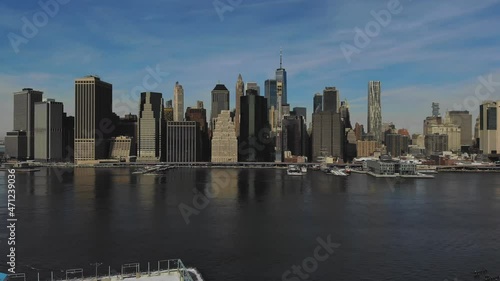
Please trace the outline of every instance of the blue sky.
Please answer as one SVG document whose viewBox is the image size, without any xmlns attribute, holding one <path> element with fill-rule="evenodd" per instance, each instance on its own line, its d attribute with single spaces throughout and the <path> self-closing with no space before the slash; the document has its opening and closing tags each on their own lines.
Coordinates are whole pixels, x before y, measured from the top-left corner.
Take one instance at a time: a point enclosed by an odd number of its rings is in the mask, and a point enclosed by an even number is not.
<svg viewBox="0 0 500 281">
<path fill-rule="evenodd" d="M 147 67 L 160 69 L 164 74 L 152 90 L 164 93 L 165 100 L 172 99 L 175 81 L 179 81 L 184 86 L 186 106 L 194 106 L 197 100 L 203 100 L 206 108 L 210 108 L 210 92 L 219 80 L 231 90 L 231 103 L 234 107 L 234 90 L 239 72 L 246 82 L 256 81 L 263 88 L 265 80 L 273 77 L 279 62 L 279 49 L 283 47 L 284 65 L 288 73 L 288 99 L 292 106 L 306 106 L 311 113 L 313 95 L 328 86 L 340 88 L 341 98 L 350 101 L 352 121 L 366 124 L 367 86 L 369 80 L 382 80 L 382 112 L 384 122 L 394 122 L 398 128 L 408 128 L 411 133 L 422 131 L 422 120 L 430 114 L 432 101 L 440 102 L 443 112 L 473 96 L 479 77 L 492 75 L 492 81 L 500 81 L 500 0 L 415 1 L 399 0 L 398 13 L 392 13 L 389 21 L 370 37 L 370 42 L 347 60 L 340 47 L 343 43 L 355 46 L 356 27 L 362 30 L 375 20 L 371 12 L 387 11 L 393 0 L 306 1 L 302 0 L 220 0 L 221 5 L 229 7 L 220 17 L 212 1 L 196 1 L 152 0 L 145 2 L 125 0 L 121 1 L 59 0 L 58 11 L 47 17 L 47 23 L 43 25 L 43 7 L 36 1 L 3 0 L 0 4 L 0 136 L 12 128 L 12 93 L 26 87 L 42 90 L 45 96 L 64 102 L 66 111 L 72 115 L 74 111 L 74 79 L 94 73 L 113 85 L 115 105 L 128 104 L 117 109 L 118 113 L 137 112 L 137 100 L 132 92 L 143 85 L 143 80 L 148 74 Z M 19 45 L 17 54 L 11 44 L 12 33 L 23 36 L 23 17 L 34 24 L 34 17 L 42 23 L 35 34 Z M 500 99 L 500 86 L 491 95 L 491 99 Z M 478 112 L 475 108 L 474 119 Z"/>
</svg>

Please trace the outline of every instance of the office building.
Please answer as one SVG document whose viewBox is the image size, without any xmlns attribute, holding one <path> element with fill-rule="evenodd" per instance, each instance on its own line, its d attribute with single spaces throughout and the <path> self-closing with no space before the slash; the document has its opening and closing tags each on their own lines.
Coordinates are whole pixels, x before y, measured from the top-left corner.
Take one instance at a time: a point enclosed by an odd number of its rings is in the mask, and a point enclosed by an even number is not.
<svg viewBox="0 0 500 281">
<path fill-rule="evenodd" d="M 206 109 L 204 109 L 202 103 L 197 103 L 198 108 L 194 108 L 188 107 L 186 111 L 185 120 L 188 121 L 194 121 L 198 123 L 198 127 L 200 131 L 199 140 L 201 144 L 200 150 L 198 151 L 200 159 L 200 161 L 204 161 L 206 162 L 210 161 L 210 151 L 211 149 L 209 136 L 207 118 Z"/>
<path fill-rule="evenodd" d="M 287 116 L 283 118 L 283 123 L 282 130 L 283 146 L 282 150 L 285 152 L 290 151 L 292 156 L 307 156 L 307 137 L 308 139 L 306 123 L 303 116 Z"/>
<path fill-rule="evenodd" d="M 319 93 L 317 93 L 314 95 L 313 102 L 313 113 L 317 113 L 323 111 L 323 95 Z"/>
<path fill-rule="evenodd" d="M 184 115 L 184 91 L 182 85 L 179 84 L 177 81 L 174 87 L 174 102 L 173 106 L 174 116 L 174 121 L 183 121 Z"/>
<path fill-rule="evenodd" d="M 48 99 L 45 101 L 35 103 L 35 153 L 34 158 L 38 161 L 63 161 L 63 155 L 64 143 L 63 138 L 63 125 L 64 111 L 62 102 L 57 102 L 53 99 Z"/>
<path fill-rule="evenodd" d="M 323 111 L 328 111 L 337 113 L 339 112 L 340 104 L 340 94 L 336 87 L 325 87 L 325 88 L 323 92 Z"/>
<path fill-rule="evenodd" d="M 344 153 L 345 133 L 345 129 L 340 114 L 332 111 L 322 111 L 324 112 L 314 113 L 312 117 L 312 157 L 313 157 L 312 161 L 316 161 L 320 157 L 327 157 L 342 158 Z"/>
<path fill-rule="evenodd" d="M 257 95 L 261 96 L 260 95 L 260 86 L 255 82 L 247 82 L 246 85 L 246 90 L 251 89 L 253 89 L 257 91 Z"/>
<path fill-rule="evenodd" d="M 265 80 L 265 97 L 267 100 L 268 105 L 267 105 L 270 110 L 273 105 L 275 109 L 276 107 L 277 109 L 277 84 L 275 79 L 267 79 L 269 80 Z"/>
<path fill-rule="evenodd" d="M 8 132 L 4 140 L 5 150 L 5 158 L 10 159 L 27 160 L 27 135 L 26 131 L 12 131 Z"/>
<path fill-rule="evenodd" d="M 211 123 L 211 129 L 214 130 L 214 119 L 218 117 L 218 116 L 222 110 L 229 110 L 230 100 L 230 93 L 226 86 L 222 84 L 217 84 L 211 93 L 212 100 L 211 109 L 211 119 L 210 117 Z M 240 98 L 240 102 L 241 104 L 241 100 Z"/>
<path fill-rule="evenodd" d="M 13 131 L 22 131 L 26 132 L 27 152 L 26 159 L 33 159 L 35 154 L 34 125 L 35 118 L 34 111 L 35 103 L 42 101 L 43 92 L 34 90 L 31 88 L 23 88 L 22 91 L 14 93 L 14 126 Z"/>
<path fill-rule="evenodd" d="M 62 132 L 63 138 L 63 158 L 65 162 L 70 162 L 74 161 L 74 140 L 75 130 L 74 132 L 75 119 L 73 116 L 69 116 L 68 117 L 66 113 L 63 113 L 63 134 Z"/>
<path fill-rule="evenodd" d="M 211 162 L 238 162 L 238 141 L 235 134 L 234 123 L 231 119 L 230 111 L 226 110 L 222 110 L 218 117 L 215 120 L 216 125 L 213 133 L 212 140 L 212 149 Z"/>
<path fill-rule="evenodd" d="M 282 97 L 281 98 L 281 104 L 288 104 L 287 97 L 287 73 L 285 69 L 283 67 L 283 59 L 282 52 L 280 49 L 280 68 L 276 70 L 276 78 L 277 88 L 279 83 L 280 84 L 281 84 Z"/>
<path fill-rule="evenodd" d="M 433 102 L 432 105 L 432 117 L 438 117 L 442 116 L 440 114 L 440 110 L 439 103 L 437 103 Z"/>
<path fill-rule="evenodd" d="M 368 85 L 368 119 L 367 117 L 368 133 L 373 135 L 375 140 L 381 142 L 382 140 L 382 124 L 381 101 L 381 81 L 370 81 Z"/>
<path fill-rule="evenodd" d="M 257 91 L 251 89 L 246 91 L 246 95 L 241 98 L 241 113 L 240 136 L 238 145 L 239 149 L 239 162 L 267 162 L 272 161 L 273 155 L 272 147 L 274 146 L 270 133 L 270 126 L 268 122 L 268 118 L 267 101 L 265 97 L 259 96 L 257 95 Z"/>
<path fill-rule="evenodd" d="M 307 108 L 305 107 L 294 107 L 291 113 L 292 116 L 302 116 L 304 119 L 304 123 L 308 124 L 307 123 Z"/>
<path fill-rule="evenodd" d="M 354 130 L 355 132 L 356 139 L 357 141 L 362 140 L 364 135 L 365 135 L 364 128 L 364 126 L 356 122 Z"/>
<path fill-rule="evenodd" d="M 239 137 L 240 127 L 240 113 L 241 103 L 240 99 L 244 94 L 244 83 L 241 74 L 239 74 L 236 85 L 235 94 L 235 103 L 236 105 L 234 123 L 236 136 Z"/>
<path fill-rule="evenodd" d="M 496 101 L 487 101 L 483 102 L 480 106 L 480 122 L 479 127 L 480 150 L 485 154 L 498 154 L 500 149 L 500 132 L 499 128 L 500 120 L 500 100 Z"/>
<path fill-rule="evenodd" d="M 199 123 L 195 121 L 187 121 L 177 122 L 167 122 L 166 127 L 166 162 L 197 162 L 201 161 L 201 156 L 200 152 L 202 143 L 201 143 Z"/>
<path fill-rule="evenodd" d="M 112 84 L 102 81 L 99 77 L 90 75 L 76 80 L 75 81 L 75 130 L 74 158 L 75 162 L 94 161 L 108 158 L 109 140 L 111 138 L 114 128 L 112 121 L 113 116 L 112 109 Z"/>
<path fill-rule="evenodd" d="M 109 158 L 112 159 L 118 160 L 121 162 L 130 162 L 133 158 L 130 156 L 135 156 L 133 150 L 133 138 L 128 136 L 119 136 L 111 138 L 110 145 L 110 154 Z"/>
<path fill-rule="evenodd" d="M 461 128 L 461 135 L 460 140 L 461 146 L 471 146 L 472 144 L 473 137 L 472 132 L 472 115 L 467 111 L 449 111 L 448 113 L 447 111 L 448 117 L 451 123 Z"/>
<path fill-rule="evenodd" d="M 162 137 L 164 137 L 164 127 L 163 106 L 164 102 L 161 93 L 149 92 L 143 92 L 141 95 L 138 129 L 137 156 L 137 161 L 146 162 L 155 162 L 162 161 Z"/>
</svg>

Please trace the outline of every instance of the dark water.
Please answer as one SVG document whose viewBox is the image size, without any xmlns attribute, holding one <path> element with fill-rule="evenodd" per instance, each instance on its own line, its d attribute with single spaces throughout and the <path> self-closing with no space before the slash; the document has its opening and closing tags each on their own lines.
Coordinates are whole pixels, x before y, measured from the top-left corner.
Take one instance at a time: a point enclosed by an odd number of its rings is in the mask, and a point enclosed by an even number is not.
<svg viewBox="0 0 500 281">
<path fill-rule="evenodd" d="M 469 174 L 441 173 L 433 180 L 410 180 L 395 182 L 359 175 L 342 178 L 311 171 L 304 177 L 287 177 L 285 170 L 259 169 L 226 170 L 214 169 L 180 169 L 169 171 L 166 176 L 132 175 L 129 169 L 102 169 L 79 168 L 68 170 L 61 176 L 60 171 L 45 169 L 32 175 L 17 174 L 17 250 L 18 272 L 29 272 L 33 278 L 37 272 L 29 268 L 40 269 L 42 277 L 53 269 L 57 277 L 65 274 L 60 270 L 84 267 L 89 275 L 93 272 L 89 263 L 101 262 L 118 270 L 123 263 L 142 262 L 141 269 L 146 269 L 148 261 L 154 262 L 162 259 L 181 258 L 186 265 L 197 267 L 207 280 L 282 280 L 283 273 L 313 256 L 320 237 L 341 245 L 326 260 L 318 263 L 317 269 L 310 273 L 307 280 L 446 280 L 473 280 L 471 271 L 487 267 L 494 276 L 500 273 L 500 174 Z M 194 190 L 212 195 L 207 206 L 185 221 L 179 209 L 181 203 L 193 206 Z M 0 172 L 1 223 L 6 222 L 6 181 L 4 172 Z M 6 251 L 5 234 L 2 238 L 1 269 L 5 270 Z M 288 280 L 304 280 L 292 273 Z M 99 272 L 105 274 L 108 268 L 102 267 Z"/>
</svg>

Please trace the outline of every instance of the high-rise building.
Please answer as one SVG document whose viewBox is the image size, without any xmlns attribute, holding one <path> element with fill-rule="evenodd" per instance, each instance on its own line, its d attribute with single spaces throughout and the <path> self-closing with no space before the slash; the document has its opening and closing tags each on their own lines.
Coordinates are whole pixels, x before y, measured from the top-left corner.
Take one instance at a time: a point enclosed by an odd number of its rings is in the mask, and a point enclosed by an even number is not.
<svg viewBox="0 0 500 281">
<path fill-rule="evenodd" d="M 109 158 L 118 160 L 121 162 L 129 162 L 131 158 L 134 154 L 133 149 L 133 138 L 128 136 L 119 136 L 111 138 L 110 145 L 110 156 Z"/>
<path fill-rule="evenodd" d="M 500 100 L 496 101 L 487 101 L 483 102 L 480 106 L 480 121 L 479 136 L 480 150 L 485 154 L 498 154 L 500 149 L 500 132 L 499 128 L 500 124 Z"/>
<path fill-rule="evenodd" d="M 70 162 L 74 160 L 74 137 L 75 133 L 74 131 L 75 119 L 73 116 L 69 116 L 68 117 L 66 113 L 63 113 L 63 158 L 65 162 Z"/>
<path fill-rule="evenodd" d="M 268 121 L 267 99 L 264 97 L 257 95 L 257 91 L 251 89 L 246 91 L 246 95 L 241 98 L 241 114 L 240 135 L 238 147 L 239 147 L 239 162 L 265 162 L 272 161 L 272 147 L 274 146 L 270 134 L 270 127 Z"/>
<path fill-rule="evenodd" d="M 352 129 L 352 126 L 350 120 L 350 116 L 349 105 L 347 101 L 343 101 L 342 103 L 341 101 L 340 107 L 338 110 L 341 116 L 341 118 L 344 124 L 344 127 L 347 129 Z"/>
<path fill-rule="evenodd" d="M 257 95 L 261 96 L 260 95 L 260 86 L 255 82 L 247 82 L 246 85 L 246 90 L 251 89 L 253 89 L 257 91 Z"/>
<path fill-rule="evenodd" d="M 281 104 L 288 104 L 287 99 L 287 74 L 286 70 L 282 67 L 283 65 L 282 51 L 280 49 L 280 68 L 276 70 L 276 84 L 281 83 L 282 93 L 282 97 Z"/>
<path fill-rule="evenodd" d="M 35 156 L 35 160 L 42 161 L 61 161 L 63 158 L 63 119 L 64 115 L 63 110 L 63 105 L 61 102 L 57 102 L 53 99 L 48 99 L 45 101 L 35 103 Z"/>
<path fill-rule="evenodd" d="M 202 107 L 194 108 L 188 107 L 186 111 L 185 120 L 188 121 L 194 121 L 198 123 L 198 127 L 200 131 L 199 140 L 201 143 L 200 149 L 198 152 L 200 157 L 200 161 L 208 162 L 210 159 L 210 143 L 208 129 L 206 109 L 203 108 L 203 104 L 197 104 Z"/>
<path fill-rule="evenodd" d="M 424 135 L 432 135 L 436 134 L 440 135 L 444 134 L 448 136 L 447 141 L 447 149 L 454 151 L 461 151 L 461 127 L 458 125 L 452 123 L 451 120 L 450 115 L 447 113 L 444 119 L 440 116 L 433 116 L 427 117 L 424 121 Z"/>
<path fill-rule="evenodd" d="M 177 81 L 174 87 L 174 103 L 173 107 L 174 113 L 174 121 L 183 121 L 184 115 L 184 91 L 182 85 L 179 84 Z"/>
<path fill-rule="evenodd" d="M 23 88 L 22 91 L 14 93 L 14 131 L 26 131 L 27 151 L 26 159 L 33 159 L 35 154 L 35 143 L 34 134 L 35 136 L 34 127 L 35 117 L 34 110 L 36 102 L 41 102 L 42 100 L 43 92 L 34 90 L 31 88 Z"/>
<path fill-rule="evenodd" d="M 356 122 L 354 130 L 355 132 L 356 139 L 357 141 L 362 140 L 365 133 L 364 130 L 364 126 Z"/>
<path fill-rule="evenodd" d="M 307 108 L 305 107 L 294 107 L 291 115 L 296 116 L 302 116 L 304 119 L 304 123 L 308 124 L 307 123 Z"/>
<path fill-rule="evenodd" d="M 116 136 L 121 137 L 127 137 L 130 139 L 131 151 L 131 156 L 137 156 L 137 152 L 138 132 L 139 131 L 138 126 L 138 116 L 130 113 L 119 119 L 119 121 Z M 120 143 L 124 141 L 124 138 L 118 139 Z M 116 137 L 114 140 L 117 141 Z"/>
<path fill-rule="evenodd" d="M 435 133 L 437 134 L 431 134 L 425 135 L 425 146 L 426 154 L 429 155 L 440 153 L 444 151 L 448 151 L 448 135 Z"/>
<path fill-rule="evenodd" d="M 315 113 L 323 111 L 323 95 L 319 93 L 316 93 L 313 99 L 313 113 Z"/>
<path fill-rule="evenodd" d="M 163 106 L 164 102 L 161 93 L 149 92 L 143 92 L 141 95 L 138 131 L 138 143 L 137 160 L 147 162 L 157 162 L 162 160 L 162 136 L 164 136 L 164 127 Z"/>
<path fill-rule="evenodd" d="M 214 127 L 214 119 L 218 117 L 218 116 L 222 110 L 229 110 L 230 100 L 230 93 L 226 86 L 222 84 L 217 84 L 211 93 L 212 97 L 211 118 L 210 117 L 211 123 L 211 128 L 213 131 Z M 240 103 L 241 105 L 241 101 L 240 99 Z"/>
<path fill-rule="evenodd" d="M 345 135 L 345 130 L 340 114 L 332 111 L 322 111 L 324 112 L 314 113 L 312 117 L 312 153 L 313 161 L 316 161 L 318 157 L 323 157 L 330 156 L 342 159 L 344 151 Z"/>
<path fill-rule="evenodd" d="M 363 157 L 368 157 L 373 156 L 374 152 L 378 150 L 379 148 L 379 142 L 375 141 L 368 141 L 358 140 L 356 150 L 357 148 L 357 156 L 358 158 Z"/>
<path fill-rule="evenodd" d="M 240 127 L 240 111 L 241 103 L 240 99 L 244 94 L 244 83 L 241 74 L 239 74 L 236 85 L 235 94 L 235 102 L 236 106 L 234 124 L 235 128 L 236 136 L 239 137 Z"/>
<path fill-rule="evenodd" d="M 441 116 L 439 110 L 440 110 L 439 103 L 437 103 L 433 102 L 432 105 L 432 117 L 439 117 Z"/>
<path fill-rule="evenodd" d="M 238 141 L 235 134 L 234 123 L 231 119 L 230 111 L 226 110 L 222 110 L 218 117 L 215 120 L 216 125 L 213 133 L 212 140 L 212 149 L 211 162 L 238 162 Z"/>
<path fill-rule="evenodd" d="M 169 108 L 173 108 L 173 101 L 171 100 L 167 100 L 166 102 L 166 106 L 164 107 Z"/>
<path fill-rule="evenodd" d="M 166 162 L 197 162 L 201 161 L 201 144 L 199 123 L 195 121 L 187 121 L 177 122 L 167 122 L 166 127 Z"/>
<path fill-rule="evenodd" d="M 90 75 L 75 80 L 75 130 L 74 159 L 76 162 L 87 161 L 93 161 L 101 159 L 106 159 L 109 155 L 109 139 L 111 138 L 114 128 L 112 121 L 112 84 L 102 81 L 99 77 Z"/>
<path fill-rule="evenodd" d="M 275 109 L 276 107 L 277 109 L 277 84 L 275 79 L 267 79 L 269 80 L 265 80 L 265 96 L 267 100 L 268 104 L 268 109 L 270 109 L 273 105 Z"/>
<path fill-rule="evenodd" d="M 450 111 L 446 113 L 449 115 L 450 122 L 461 128 L 461 146 L 468 146 L 472 145 L 472 141 L 473 137 L 472 132 L 472 115 L 467 111 Z"/>
<path fill-rule="evenodd" d="M 306 124 L 304 120 L 304 117 L 299 115 L 300 116 L 288 116 L 284 117 L 283 122 L 283 129 L 282 133 L 283 143 L 283 152 L 290 151 L 292 156 L 307 156 L 307 139 L 308 137 Z"/>
<path fill-rule="evenodd" d="M 374 136 L 375 140 L 381 142 L 382 140 L 382 125 L 381 102 L 381 81 L 370 81 L 368 85 L 368 116 L 367 120 L 368 128 L 368 132 Z"/>
<path fill-rule="evenodd" d="M 8 159 L 27 160 L 27 136 L 26 131 L 17 130 L 19 131 L 15 131 L 7 132 L 4 142 L 5 146 L 5 157 Z"/>
<path fill-rule="evenodd" d="M 386 144 L 387 152 L 389 154 L 393 157 L 398 157 L 407 153 L 408 151 L 408 147 L 409 137 L 405 135 L 395 134 L 386 134 L 385 140 Z"/>
<path fill-rule="evenodd" d="M 339 112 L 340 104 L 340 94 L 336 87 L 325 87 L 325 88 L 323 92 L 323 111 L 328 111 L 337 113 Z"/>
</svg>

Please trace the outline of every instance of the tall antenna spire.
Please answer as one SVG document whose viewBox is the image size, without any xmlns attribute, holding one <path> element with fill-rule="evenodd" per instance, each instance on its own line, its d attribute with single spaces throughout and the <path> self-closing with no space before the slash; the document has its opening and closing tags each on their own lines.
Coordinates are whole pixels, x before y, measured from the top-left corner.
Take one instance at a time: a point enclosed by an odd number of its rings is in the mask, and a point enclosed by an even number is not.
<svg viewBox="0 0 500 281">
<path fill-rule="evenodd" d="M 282 69 L 282 49 L 280 46 L 280 69 Z"/>
</svg>

